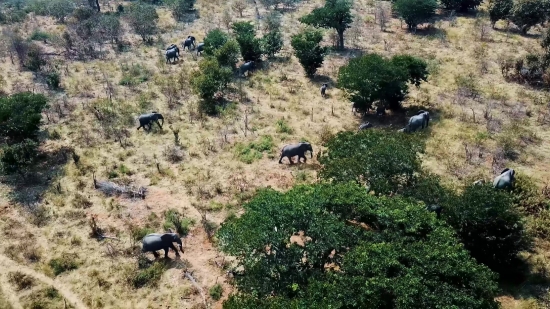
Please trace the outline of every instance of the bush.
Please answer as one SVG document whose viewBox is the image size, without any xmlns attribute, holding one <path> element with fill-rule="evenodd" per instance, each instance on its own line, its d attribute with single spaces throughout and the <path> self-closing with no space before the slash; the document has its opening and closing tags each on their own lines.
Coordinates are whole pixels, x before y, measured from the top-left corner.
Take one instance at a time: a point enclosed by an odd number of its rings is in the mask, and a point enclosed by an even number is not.
<svg viewBox="0 0 550 309">
<path fill-rule="evenodd" d="M 207 34 L 204 40 L 204 53 L 207 55 L 214 56 L 216 51 L 217 50 L 226 44 L 229 39 L 229 36 L 219 28 L 215 28 L 217 29 L 210 30 Z"/>
<path fill-rule="evenodd" d="M 517 260 L 517 254 L 531 246 L 525 231 L 523 221 L 519 213 L 513 206 L 512 200 L 508 193 L 494 189 L 489 185 L 481 186 L 471 185 L 465 189 L 461 195 L 450 201 L 443 214 L 446 222 L 455 229 L 456 233 L 461 239 L 464 246 L 476 260 L 484 264 L 493 270 L 502 274 L 511 273 L 510 268 Z"/>
<path fill-rule="evenodd" d="M 137 273 L 130 275 L 128 279 L 131 284 L 134 288 L 140 288 L 146 286 L 156 287 L 158 284 L 163 274 L 166 269 L 166 267 L 163 263 L 159 261 L 148 267 L 147 268 L 138 270 Z"/>
<path fill-rule="evenodd" d="M 0 97 L 0 126 L 3 130 L 0 130 L 0 136 L 4 139 L 6 143 L 10 145 L 24 141 L 27 139 L 37 140 L 42 117 L 42 111 L 47 105 L 47 100 L 45 96 L 41 94 L 34 94 L 26 92 L 24 93 L 19 93 L 8 96 Z"/>
<path fill-rule="evenodd" d="M 463 12 L 465 12 L 471 9 L 475 9 L 476 8 L 481 4 L 482 0 L 441 0 L 441 4 L 447 9 L 453 10 L 457 10 Z"/>
<path fill-rule="evenodd" d="M 274 55 L 280 51 L 283 45 L 283 39 L 281 33 L 278 31 L 271 31 L 266 34 L 262 39 L 262 47 L 263 51 L 267 56 L 271 58 L 275 56 Z"/>
<path fill-rule="evenodd" d="M 216 284 L 209 289 L 209 294 L 212 298 L 212 299 L 216 301 L 220 300 L 223 295 L 223 286 L 220 284 Z"/>
<path fill-rule="evenodd" d="M 165 214 L 165 218 L 166 218 L 164 226 L 165 229 L 173 228 L 181 236 L 179 237 L 184 237 L 188 235 L 190 229 L 194 223 L 193 219 L 188 218 L 184 218 L 182 214 L 180 214 L 177 210 L 173 209 L 169 209 Z"/>
<path fill-rule="evenodd" d="M 285 119 L 279 119 L 276 123 L 276 132 L 279 133 L 291 134 L 294 132 L 293 130 L 286 121 Z"/>
<path fill-rule="evenodd" d="M 346 0 L 326 0 L 325 5 L 322 7 L 314 9 L 311 13 L 300 18 L 301 22 L 315 27 L 319 27 L 331 29 L 334 29 L 338 35 L 338 46 L 340 49 L 344 49 L 344 33 L 346 29 L 348 29 L 353 21 L 353 16 L 351 13 L 352 1 Z"/>
<path fill-rule="evenodd" d="M 78 268 L 78 264 L 74 255 L 68 254 L 66 254 L 61 257 L 52 259 L 48 262 L 48 264 L 51 268 L 52 269 L 55 276 L 57 276 L 64 272 L 70 271 Z"/>
<path fill-rule="evenodd" d="M 26 60 L 24 64 L 25 67 L 30 70 L 35 72 L 40 71 L 41 68 L 47 63 L 44 57 L 42 48 L 38 45 L 31 43 L 28 47 L 27 55 Z"/>
<path fill-rule="evenodd" d="M 45 41 L 49 39 L 50 37 L 50 35 L 48 33 L 40 31 L 41 30 L 35 30 L 31 35 L 29 38 L 30 40 L 39 41 Z"/>
<path fill-rule="evenodd" d="M 155 232 L 154 230 L 146 227 L 140 228 L 139 228 L 136 226 L 131 226 L 130 231 L 131 237 L 134 242 L 141 242 L 142 239 L 147 235 Z"/>
<path fill-rule="evenodd" d="M 140 84 L 149 80 L 152 74 L 150 70 L 140 64 L 133 64 L 130 66 L 126 65 L 122 65 L 122 69 L 123 73 L 119 84 L 125 86 L 136 86 Z"/>
<path fill-rule="evenodd" d="M 261 60 L 262 54 L 262 44 L 261 40 L 255 37 L 256 34 L 254 25 L 250 22 L 235 22 L 232 26 L 234 32 L 236 37 L 236 41 L 238 42 L 243 60 L 246 61 L 256 61 Z"/>
<path fill-rule="evenodd" d="M 417 25 L 429 22 L 434 15 L 438 4 L 436 0 L 398 0 L 393 4 L 397 12 L 403 19 L 407 23 L 409 30 L 416 30 Z"/>
<path fill-rule="evenodd" d="M 271 136 L 262 136 L 259 141 L 247 144 L 239 143 L 235 145 L 235 152 L 240 161 L 245 163 L 250 164 L 257 160 L 261 159 L 263 156 L 263 152 L 271 152 L 274 146 L 273 140 Z"/>
<path fill-rule="evenodd" d="M 16 173 L 25 174 L 27 168 L 33 165 L 37 161 L 38 155 L 38 148 L 39 144 L 35 140 L 28 139 L 24 141 L 16 144 L 4 146 L 3 149 L 3 153 L 0 159 L 2 170 L 5 174 L 11 174 Z"/>
<path fill-rule="evenodd" d="M 240 48 L 238 43 L 234 40 L 228 40 L 225 44 L 215 51 L 214 55 L 220 65 L 220 66 L 224 66 L 232 68 L 230 69 L 235 69 L 238 59 L 240 52 Z"/>
<path fill-rule="evenodd" d="M 8 278 L 9 282 L 16 286 L 18 292 L 19 291 L 26 289 L 30 289 L 35 283 L 33 278 L 22 273 L 17 271 L 18 272 L 10 272 L 8 276 Z"/>
<path fill-rule="evenodd" d="M 47 14 L 57 19 L 59 22 L 64 23 L 66 18 L 72 14 L 76 7 L 74 1 L 70 0 L 50 0 L 46 2 L 47 4 L 46 11 L 47 9 Z"/>
<path fill-rule="evenodd" d="M 60 88 L 61 78 L 59 73 L 57 72 L 49 72 L 51 73 L 47 73 L 45 77 L 46 78 L 46 82 L 49 88 L 53 90 L 57 90 Z"/>
<path fill-rule="evenodd" d="M 291 44 L 299 61 L 308 77 L 312 77 L 316 72 L 318 68 L 322 66 L 324 59 L 324 57 L 327 51 L 326 47 L 321 47 L 319 43 L 323 40 L 322 33 L 316 30 L 305 30 L 302 32 L 292 36 Z"/>
<path fill-rule="evenodd" d="M 231 82 L 233 73 L 230 68 L 225 67 L 221 67 L 216 59 L 208 59 L 208 58 L 201 61 L 199 65 L 200 71 L 191 77 L 191 84 L 195 93 L 197 93 L 202 100 L 200 104 L 201 110 L 209 114 L 213 114 L 217 112 L 215 95 L 226 89 L 229 83 Z"/>
<path fill-rule="evenodd" d="M 497 21 L 505 19 L 509 17 L 512 11 L 514 5 L 513 0 L 494 0 L 490 3 L 489 8 L 489 14 L 492 25 L 493 29 L 494 28 Z"/>
<path fill-rule="evenodd" d="M 151 40 L 151 36 L 157 33 L 157 27 L 156 23 L 159 17 L 154 6 L 150 5 L 137 3 L 130 6 L 127 15 L 128 21 L 130 25 L 138 35 L 140 35 L 143 41 L 146 42 Z"/>
<path fill-rule="evenodd" d="M 188 13 L 194 9 L 194 6 L 196 2 L 196 0 L 174 0 L 172 4 L 172 10 L 174 18 L 178 21 L 185 21 Z"/>
<path fill-rule="evenodd" d="M 530 28 L 538 24 L 543 23 L 546 19 L 546 5 L 545 1 L 539 0 L 519 0 L 514 2 L 511 15 L 511 20 L 514 24 L 520 28 L 522 33 L 526 34 Z"/>
<path fill-rule="evenodd" d="M 416 173 L 420 171 L 421 163 L 416 153 L 423 151 L 425 145 L 418 137 L 391 131 L 366 130 L 358 133 L 350 132 L 341 132 L 325 144 L 326 150 L 321 153 L 319 161 L 323 166 L 319 174 L 322 179 L 340 182 L 347 182 L 352 181 L 366 185 L 377 194 L 386 194 L 399 192 L 402 187 L 412 182 Z"/>
</svg>

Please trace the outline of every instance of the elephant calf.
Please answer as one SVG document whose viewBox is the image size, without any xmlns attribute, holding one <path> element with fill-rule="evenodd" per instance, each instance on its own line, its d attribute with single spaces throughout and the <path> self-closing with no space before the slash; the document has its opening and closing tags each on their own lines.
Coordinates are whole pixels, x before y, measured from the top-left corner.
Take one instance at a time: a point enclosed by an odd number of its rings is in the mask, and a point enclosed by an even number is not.
<svg viewBox="0 0 550 309">
<path fill-rule="evenodd" d="M 426 207 L 426 211 L 427 210 L 430 212 L 435 212 L 436 214 L 437 219 L 440 219 L 441 213 L 443 209 L 444 208 L 439 205 L 430 205 Z"/>
<path fill-rule="evenodd" d="M 241 65 L 239 69 L 239 72 L 243 77 L 245 73 L 253 70 L 255 65 L 254 61 L 249 61 Z"/>
<path fill-rule="evenodd" d="M 307 160 L 305 155 L 306 151 L 310 151 L 311 158 L 312 158 L 313 150 L 311 144 L 306 142 L 301 142 L 297 144 L 287 145 L 283 147 L 281 155 L 279 162 L 279 164 L 282 164 L 282 160 L 285 156 L 289 159 L 290 164 L 293 164 L 292 157 L 296 156 L 300 156 L 298 158 L 298 162 L 300 162 L 300 159 L 303 158 L 305 163 Z"/>
<path fill-rule="evenodd" d="M 493 184 L 493 187 L 499 189 L 512 189 L 514 184 L 515 178 L 515 171 L 512 169 L 507 168 L 503 170 L 499 176 L 495 177 Z"/>
<path fill-rule="evenodd" d="M 326 96 L 326 90 L 328 86 L 327 82 L 326 84 L 325 82 L 320 89 L 321 93 L 321 95 L 324 99 Z"/>
<path fill-rule="evenodd" d="M 164 124 L 164 119 L 162 115 L 160 113 L 153 111 L 152 113 L 140 115 L 138 118 L 140 125 L 137 129 L 138 130 L 143 127 L 145 131 L 147 125 L 150 128 L 147 130 L 151 130 L 152 126 L 152 122 L 155 122 L 162 130 L 162 125 L 160 124 L 158 120 L 162 120 L 162 124 Z"/>
<path fill-rule="evenodd" d="M 183 49 L 184 51 L 186 47 L 189 51 L 192 45 L 194 49 L 196 47 L 196 43 L 195 45 L 196 40 L 194 36 L 188 36 L 182 44 Z"/>
<path fill-rule="evenodd" d="M 152 252 L 157 259 L 159 255 L 156 251 L 163 249 L 165 253 L 165 258 L 168 258 L 169 247 L 175 251 L 177 257 L 179 256 L 179 252 L 173 244 L 175 241 L 179 246 L 179 248 L 183 254 L 184 252 L 180 236 L 176 233 L 167 233 L 163 234 L 153 233 L 145 236 L 142 240 L 142 252 Z"/>
<path fill-rule="evenodd" d="M 197 46 L 197 55 L 201 54 L 202 56 L 202 52 L 204 51 L 204 43 L 199 43 Z"/>
<path fill-rule="evenodd" d="M 177 46 L 173 45 L 172 45 L 166 50 L 165 55 L 166 59 L 166 63 L 172 62 L 172 58 L 174 61 L 178 60 L 179 62 L 179 49 Z"/>
</svg>

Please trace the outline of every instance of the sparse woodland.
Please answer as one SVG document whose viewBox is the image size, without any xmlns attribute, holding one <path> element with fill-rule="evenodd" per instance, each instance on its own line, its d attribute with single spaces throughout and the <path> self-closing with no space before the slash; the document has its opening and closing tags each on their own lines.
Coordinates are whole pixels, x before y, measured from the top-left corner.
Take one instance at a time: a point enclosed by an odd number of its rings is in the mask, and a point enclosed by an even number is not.
<svg viewBox="0 0 550 309">
<path fill-rule="evenodd" d="M 461 308 L 541 309 L 550 307 L 550 151 L 550 2 L 543 0 L 230 0 L 1 0 L 0 4 L 0 308 L 251 308 L 378 308 L 382 309 Z M 183 241 L 183 253 L 169 252 L 168 259 L 141 252 L 143 238 L 150 233 L 177 232 Z M 278 164 L 283 146 L 301 142 L 313 145 L 304 162 Z M 514 187 L 508 190 L 493 189 L 493 179 L 508 167 L 516 172 Z M 411 117 L 429 111 L 429 125 L 415 133 L 399 132 Z M 143 114 L 160 121 L 143 125 Z M 368 121 L 370 129 L 357 130 Z"/>
</svg>

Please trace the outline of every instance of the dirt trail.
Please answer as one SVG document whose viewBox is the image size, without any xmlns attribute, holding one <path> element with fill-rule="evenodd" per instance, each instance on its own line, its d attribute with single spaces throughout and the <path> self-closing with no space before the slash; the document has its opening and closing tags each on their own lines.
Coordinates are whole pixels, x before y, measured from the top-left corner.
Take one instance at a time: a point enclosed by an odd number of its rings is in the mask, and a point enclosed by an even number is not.
<svg viewBox="0 0 550 309">
<path fill-rule="evenodd" d="M 0 264 L 2 271 L 2 277 L 6 278 L 9 272 L 14 272 L 18 271 L 22 273 L 32 277 L 40 281 L 45 284 L 49 285 L 53 287 L 72 305 L 77 309 L 88 309 L 77 296 L 70 291 L 66 286 L 61 283 L 33 270 L 10 259 L 4 255 L 0 254 Z M 4 290 L 7 295 L 9 301 L 11 302 L 15 309 L 21 308 L 19 302 L 13 299 L 12 300 L 14 293 L 10 293 L 4 289 L 6 285 L 5 286 L 5 281 L 0 281 L 2 284 L 2 290 Z"/>
</svg>

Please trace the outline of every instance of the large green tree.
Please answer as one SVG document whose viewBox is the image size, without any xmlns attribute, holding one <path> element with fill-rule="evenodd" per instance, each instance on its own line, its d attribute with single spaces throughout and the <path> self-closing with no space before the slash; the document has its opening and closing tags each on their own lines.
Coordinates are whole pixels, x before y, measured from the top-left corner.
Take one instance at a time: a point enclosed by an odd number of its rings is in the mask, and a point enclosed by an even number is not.
<svg viewBox="0 0 550 309">
<path fill-rule="evenodd" d="M 420 169 L 421 163 L 416 153 L 423 151 L 423 142 L 417 137 L 413 135 L 400 134 L 392 131 L 370 130 L 365 130 L 358 133 L 352 132 L 342 132 L 336 135 L 325 144 L 326 150 L 322 152 L 319 161 L 323 166 L 319 174 L 322 179 L 340 182 L 354 181 L 365 185 L 376 193 L 387 194 L 391 192 L 396 192 L 404 185 L 412 182 L 414 176 Z"/>
<path fill-rule="evenodd" d="M 514 5 L 513 0 L 492 0 L 489 6 L 489 14 L 492 25 L 493 29 L 494 28 L 497 21 L 504 19 L 509 18 L 512 11 Z"/>
<path fill-rule="evenodd" d="M 547 16 L 547 2 L 543 0 L 516 0 L 513 5 L 511 16 L 511 20 L 514 24 L 520 28 L 522 33 L 527 33 L 531 27 L 542 23 L 546 20 Z"/>
<path fill-rule="evenodd" d="M 261 39 L 257 38 L 255 29 L 254 25 L 250 22 L 235 22 L 232 27 L 236 37 L 236 39 L 239 44 L 241 53 L 243 60 L 248 61 L 257 61 L 261 59 L 263 53 L 262 48 L 262 43 Z"/>
<path fill-rule="evenodd" d="M 134 30 L 140 36 L 144 42 L 150 40 L 151 36 L 157 33 L 157 26 L 156 24 L 159 17 L 154 6 L 147 4 L 136 3 L 130 6 L 129 10 L 127 15 L 129 24 Z"/>
<path fill-rule="evenodd" d="M 211 114 L 216 112 L 216 100 L 215 96 L 226 88 L 231 81 L 232 77 L 232 72 L 231 68 L 221 66 L 215 58 L 210 57 L 201 61 L 199 65 L 199 72 L 191 77 L 191 84 L 195 92 L 200 96 L 202 100 L 200 105 L 201 109 L 207 113 Z"/>
<path fill-rule="evenodd" d="M 234 276 L 239 293 L 231 296 L 224 304 L 224 309 L 278 308 L 324 308 L 328 309 L 361 308 L 405 309 L 436 308 L 460 308 L 497 309 L 499 304 L 494 300 L 497 289 L 494 275 L 484 266 L 477 264 L 459 244 L 452 231 L 420 206 L 399 198 L 381 198 L 370 195 L 360 186 L 348 183 L 296 187 L 283 194 L 272 190 L 262 190 L 244 207 L 246 211 L 240 218 L 235 218 L 223 224 L 217 235 L 221 249 L 237 258 L 239 272 Z"/>
<path fill-rule="evenodd" d="M 374 102 L 385 108 L 395 109 L 399 109 L 408 92 L 408 82 L 412 83 L 418 86 L 427 79 L 428 74 L 426 61 L 407 55 L 394 56 L 391 60 L 376 54 L 368 54 L 350 60 L 348 64 L 339 68 L 338 81 L 339 87 L 343 89 L 353 103 L 355 108 L 365 111 L 374 108 Z"/>
<path fill-rule="evenodd" d="M 327 50 L 326 47 L 319 46 L 321 41 L 323 40 L 322 33 L 316 30 L 307 29 L 293 36 L 292 35 L 291 44 L 299 61 L 308 77 L 312 77 L 316 72 L 318 68 L 322 66 Z"/>
<path fill-rule="evenodd" d="M 229 39 L 229 37 L 225 32 L 218 28 L 209 31 L 206 36 L 204 40 L 204 54 L 209 55 L 213 56 L 216 50 L 222 47 Z"/>
<path fill-rule="evenodd" d="M 303 23 L 317 27 L 328 28 L 335 29 L 338 35 L 338 46 L 340 49 L 344 49 L 344 33 L 350 26 L 353 21 L 353 17 L 351 13 L 351 7 L 352 5 L 350 0 L 327 0 L 323 7 L 314 9 L 310 14 L 304 16 L 299 20 Z"/>
<path fill-rule="evenodd" d="M 394 4 L 395 9 L 397 12 L 406 23 L 410 31 L 411 30 L 416 30 L 417 26 L 424 23 L 429 22 L 434 15 L 438 4 L 436 0 L 397 0 Z"/>
</svg>

